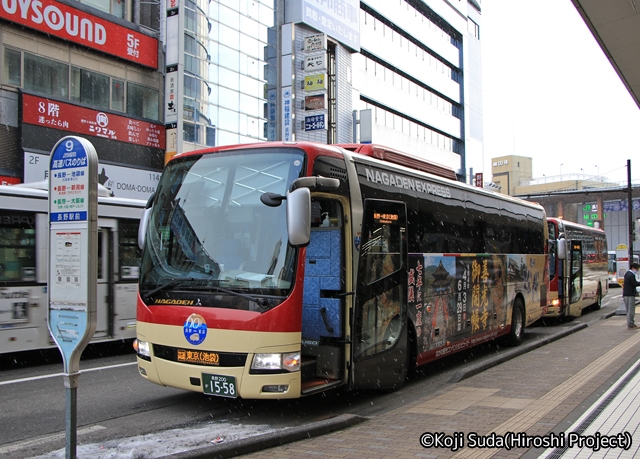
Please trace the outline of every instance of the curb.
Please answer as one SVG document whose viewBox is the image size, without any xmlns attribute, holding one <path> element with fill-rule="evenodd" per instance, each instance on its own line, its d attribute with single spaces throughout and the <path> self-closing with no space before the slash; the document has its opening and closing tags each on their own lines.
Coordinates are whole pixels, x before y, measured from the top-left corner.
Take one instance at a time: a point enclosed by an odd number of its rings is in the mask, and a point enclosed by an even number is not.
<svg viewBox="0 0 640 459">
<path fill-rule="evenodd" d="M 448 381 L 450 383 L 456 383 L 475 375 L 487 369 L 505 362 L 516 357 L 531 351 L 537 348 L 581 330 L 589 326 L 585 323 L 578 323 L 560 332 L 537 339 L 526 343 L 520 346 L 511 349 L 495 357 L 486 360 L 486 361 L 471 365 L 466 368 L 455 373 Z"/>
<path fill-rule="evenodd" d="M 332 418 L 303 425 L 280 430 L 223 444 L 209 446 L 179 453 L 164 456 L 159 459 L 224 459 L 256 452 L 273 447 L 326 434 L 331 432 L 358 424 L 369 418 L 350 414 L 344 414 Z"/>
</svg>

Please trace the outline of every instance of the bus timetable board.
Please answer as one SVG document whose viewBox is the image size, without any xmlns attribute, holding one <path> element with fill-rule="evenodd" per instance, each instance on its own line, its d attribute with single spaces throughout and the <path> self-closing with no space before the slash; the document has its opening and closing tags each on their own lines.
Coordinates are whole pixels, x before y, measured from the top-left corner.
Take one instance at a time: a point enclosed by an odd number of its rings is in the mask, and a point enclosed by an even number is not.
<svg viewBox="0 0 640 459">
<path fill-rule="evenodd" d="M 80 354 L 94 333 L 96 325 L 96 286 L 97 268 L 93 260 L 97 254 L 97 154 L 91 142 L 79 137 L 70 136 L 60 139 L 51 152 L 49 180 L 49 261 L 49 329 L 63 356 L 65 374 L 78 373 Z"/>
</svg>

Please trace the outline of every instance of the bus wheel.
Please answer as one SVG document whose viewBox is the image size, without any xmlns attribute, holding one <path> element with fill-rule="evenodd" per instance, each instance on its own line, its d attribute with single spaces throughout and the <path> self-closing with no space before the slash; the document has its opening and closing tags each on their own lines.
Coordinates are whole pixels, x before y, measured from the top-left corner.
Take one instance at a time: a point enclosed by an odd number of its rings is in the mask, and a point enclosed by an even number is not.
<svg viewBox="0 0 640 459">
<path fill-rule="evenodd" d="M 599 284 L 598 286 L 596 300 L 595 304 L 595 308 L 596 310 L 600 310 L 602 307 L 602 294 L 601 285 Z"/>
<path fill-rule="evenodd" d="M 525 315 L 524 310 L 524 306 L 520 298 L 516 298 L 513 305 L 511 323 L 511 327 L 510 332 L 507 338 L 508 344 L 512 346 L 518 346 L 522 342 L 524 334 L 524 319 Z"/>
</svg>

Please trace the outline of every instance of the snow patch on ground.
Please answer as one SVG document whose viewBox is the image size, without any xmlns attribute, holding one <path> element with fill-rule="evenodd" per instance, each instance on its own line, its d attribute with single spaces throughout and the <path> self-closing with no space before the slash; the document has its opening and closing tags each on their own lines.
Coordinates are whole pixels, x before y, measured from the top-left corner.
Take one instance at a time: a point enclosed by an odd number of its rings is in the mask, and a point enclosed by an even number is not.
<svg viewBox="0 0 640 459">
<path fill-rule="evenodd" d="M 94 459 L 150 459 L 209 446 L 216 444 L 221 444 L 271 432 L 277 430 L 265 425 L 238 425 L 215 423 L 210 423 L 203 427 L 196 428 L 174 429 L 157 433 L 121 439 L 111 440 L 100 443 L 88 444 L 80 444 L 80 440 L 75 450 L 79 459 L 89 458 Z M 65 459 L 66 452 L 64 448 L 30 459 Z"/>
</svg>

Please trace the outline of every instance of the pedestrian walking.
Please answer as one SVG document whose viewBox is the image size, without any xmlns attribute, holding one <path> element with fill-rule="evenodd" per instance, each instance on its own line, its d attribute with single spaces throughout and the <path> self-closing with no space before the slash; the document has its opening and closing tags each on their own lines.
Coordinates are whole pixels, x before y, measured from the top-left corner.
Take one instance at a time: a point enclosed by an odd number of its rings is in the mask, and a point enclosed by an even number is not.
<svg viewBox="0 0 640 459">
<path fill-rule="evenodd" d="M 636 287 L 640 285 L 636 277 L 640 264 L 631 262 L 630 269 L 625 273 L 623 287 L 623 299 L 627 313 L 627 325 L 629 329 L 636 329 L 640 328 L 636 325 L 634 320 L 635 312 L 635 298 L 637 295 Z"/>
</svg>

